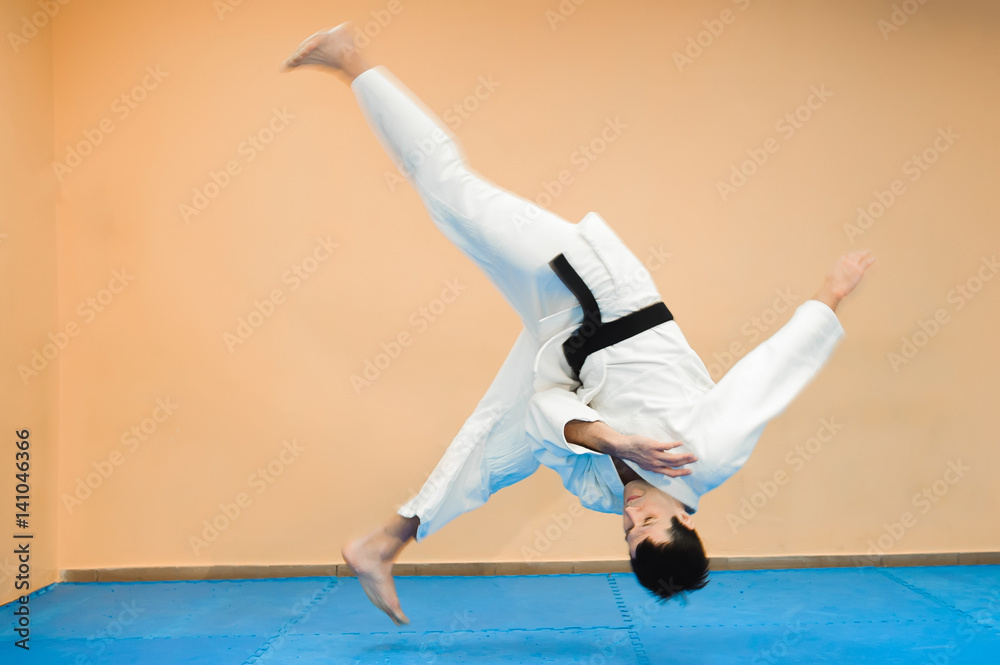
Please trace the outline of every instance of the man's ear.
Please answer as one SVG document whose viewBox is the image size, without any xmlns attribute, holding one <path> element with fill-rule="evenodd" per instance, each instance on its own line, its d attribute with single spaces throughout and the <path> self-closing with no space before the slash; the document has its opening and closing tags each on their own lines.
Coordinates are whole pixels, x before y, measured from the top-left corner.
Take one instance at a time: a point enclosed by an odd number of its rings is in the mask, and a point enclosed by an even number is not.
<svg viewBox="0 0 1000 665">
<path fill-rule="evenodd" d="M 691 515 L 685 511 L 681 511 L 677 516 L 677 518 L 681 524 L 690 529 L 694 529 L 693 519 Z"/>
</svg>

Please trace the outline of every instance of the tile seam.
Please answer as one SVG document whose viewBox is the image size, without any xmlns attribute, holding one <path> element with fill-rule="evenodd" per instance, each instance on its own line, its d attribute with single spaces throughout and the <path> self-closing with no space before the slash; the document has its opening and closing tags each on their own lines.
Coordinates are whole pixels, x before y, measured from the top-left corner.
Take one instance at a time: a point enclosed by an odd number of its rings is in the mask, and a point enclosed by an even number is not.
<svg viewBox="0 0 1000 665">
<path fill-rule="evenodd" d="M 277 639 L 284 639 L 290 628 L 298 623 L 310 614 L 313 608 L 321 602 L 324 602 L 329 595 L 336 592 L 340 587 L 339 578 L 334 577 L 325 584 L 320 591 L 315 594 L 305 606 L 283 624 L 274 635 L 269 637 L 247 658 L 243 661 L 243 665 L 252 665 L 268 652 Z"/>
<path fill-rule="evenodd" d="M 626 625 L 632 648 L 637 658 L 639 663 L 646 665 L 650 662 L 640 638 L 631 617 L 630 613 L 618 586 L 617 580 L 614 575 L 609 573 L 606 578 L 611 589 L 615 603 L 621 615 L 623 621 Z"/>
<path fill-rule="evenodd" d="M 886 569 L 879 569 L 878 572 L 904 588 L 926 599 L 930 600 L 941 607 L 955 612 L 970 620 L 975 621 L 974 617 L 963 610 L 928 591 L 912 583 L 898 577 Z"/>
</svg>

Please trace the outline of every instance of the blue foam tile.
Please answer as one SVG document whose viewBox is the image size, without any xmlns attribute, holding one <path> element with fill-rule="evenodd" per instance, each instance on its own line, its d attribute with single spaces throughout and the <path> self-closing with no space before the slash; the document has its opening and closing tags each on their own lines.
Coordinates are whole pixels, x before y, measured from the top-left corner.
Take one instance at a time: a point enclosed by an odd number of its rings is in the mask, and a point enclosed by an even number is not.
<svg viewBox="0 0 1000 665">
<path fill-rule="evenodd" d="M 218 665 L 222 663 L 240 665 L 260 646 L 256 638 L 240 637 L 199 637 L 142 639 L 138 638 L 118 639 L 95 646 L 82 639 L 49 639 L 32 637 L 30 652 L 13 653 L 7 644 L 0 646 L 0 662 L 13 665 L 120 665 L 131 664 L 154 665 Z"/>
<path fill-rule="evenodd" d="M 359 635 L 329 634 L 296 636 L 280 648 L 262 658 L 261 663 L 273 664 L 330 663 L 360 665 L 388 663 L 394 665 L 450 665 L 454 663 L 485 665 L 522 664 L 526 663 L 632 665 L 639 661 L 624 629 L 543 629 L 499 631 L 490 630 L 443 633 L 400 632 L 392 633 L 380 632 Z"/>
<path fill-rule="evenodd" d="M 838 568 L 817 570 L 745 571 L 724 571 L 712 573 L 707 587 L 687 595 L 686 603 L 674 599 L 662 606 L 651 595 L 632 575 L 618 574 L 613 575 L 633 622 L 651 626 L 693 626 L 719 624 L 770 624 L 839 622 L 846 619 L 865 621 L 889 618 L 894 620 L 921 619 L 959 620 L 959 614 L 929 599 L 916 594 L 883 575 L 873 573 L 871 569 Z"/>
<path fill-rule="evenodd" d="M 954 607 L 982 624 L 989 626 L 995 629 L 1000 628 L 1000 566 L 987 566 L 962 566 L 895 568 L 879 569 L 888 577 L 911 589 L 914 593 L 925 594 L 947 605 Z"/>
<path fill-rule="evenodd" d="M 470 577 L 438 576 L 404 576 L 395 578 L 397 591 L 404 612 L 412 623 L 398 627 L 381 611 L 371 604 L 356 578 L 341 578 L 341 587 L 323 603 L 316 606 L 309 618 L 294 627 L 293 632 L 358 632 L 377 630 L 393 632 L 409 630 L 443 631 L 448 630 L 503 630 L 517 628 L 529 629 L 555 627 L 612 628 L 625 626 L 616 607 L 605 575 L 529 575 L 524 576 Z"/>
<path fill-rule="evenodd" d="M 284 580 L 106 583 L 65 583 L 48 592 L 32 598 L 30 604 L 33 632 L 51 638 L 72 637 L 101 641 L 109 637 L 169 637 L 213 635 L 271 634 L 292 616 L 297 603 L 300 607 L 334 578 L 298 578 Z M 4 624 L 13 622 L 12 610 L 3 610 Z"/>
<path fill-rule="evenodd" d="M 635 629 L 643 648 L 654 662 L 742 663 L 749 665 L 770 665 L 801 663 L 930 665 L 982 664 L 995 662 L 1000 644 L 1000 637 L 982 631 L 960 644 L 946 638 L 948 624 L 940 621 L 896 620 L 855 622 L 850 620 L 825 624 L 801 624 L 794 621 L 780 625 L 735 625 L 676 628 L 639 627 Z M 659 654 L 669 654 L 670 660 L 655 660 Z"/>
<path fill-rule="evenodd" d="M 422 663 L 714 663 L 914 663 L 932 665 L 998 662 L 1000 634 L 993 616 L 976 613 L 997 587 L 998 567 L 937 567 L 933 568 L 757 571 L 715 573 L 708 588 L 692 594 L 687 604 L 658 605 L 631 575 L 588 575 L 484 577 L 399 577 L 396 584 L 412 624 L 398 627 L 370 604 L 355 578 L 306 578 L 278 580 L 63 584 L 32 597 L 32 649 L 27 655 L 13 646 L 13 638 L 0 642 L 0 664 L 203 663 Z M 109 631 L 124 605 L 134 602 L 139 615 Z M 1 607 L 6 624 L 13 619 L 13 605 Z"/>
</svg>

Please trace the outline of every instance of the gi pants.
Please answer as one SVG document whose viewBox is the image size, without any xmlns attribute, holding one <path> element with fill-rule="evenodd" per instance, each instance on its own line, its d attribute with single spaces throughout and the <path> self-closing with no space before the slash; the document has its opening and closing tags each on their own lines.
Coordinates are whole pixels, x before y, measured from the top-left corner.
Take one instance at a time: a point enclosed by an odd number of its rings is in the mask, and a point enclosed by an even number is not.
<svg viewBox="0 0 1000 665">
<path fill-rule="evenodd" d="M 483 504 L 492 493 L 533 473 L 538 465 L 523 429 L 527 401 L 533 393 L 533 361 L 545 341 L 582 323 L 582 311 L 576 299 L 547 264 L 557 255 L 566 254 L 605 310 L 613 312 L 614 283 L 593 247 L 580 233 L 584 224 L 576 225 L 492 183 L 470 169 L 458 141 L 436 116 L 384 66 L 377 66 L 356 77 L 351 86 L 364 115 L 383 147 L 417 190 L 437 228 L 483 271 L 521 318 L 524 327 L 493 383 L 446 451 L 421 491 L 397 511 L 404 517 L 420 516 L 418 541 L 458 515 Z"/>
</svg>

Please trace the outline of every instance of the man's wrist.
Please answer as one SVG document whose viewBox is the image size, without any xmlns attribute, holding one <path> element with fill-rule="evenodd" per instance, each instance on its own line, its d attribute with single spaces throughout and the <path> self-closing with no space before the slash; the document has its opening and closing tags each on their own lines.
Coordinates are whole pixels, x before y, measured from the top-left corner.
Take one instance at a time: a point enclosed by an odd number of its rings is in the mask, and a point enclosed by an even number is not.
<svg viewBox="0 0 1000 665">
<path fill-rule="evenodd" d="M 842 298 L 843 297 L 836 295 L 828 282 L 824 282 L 812 299 L 822 302 L 828 306 L 834 313 Z"/>
</svg>

